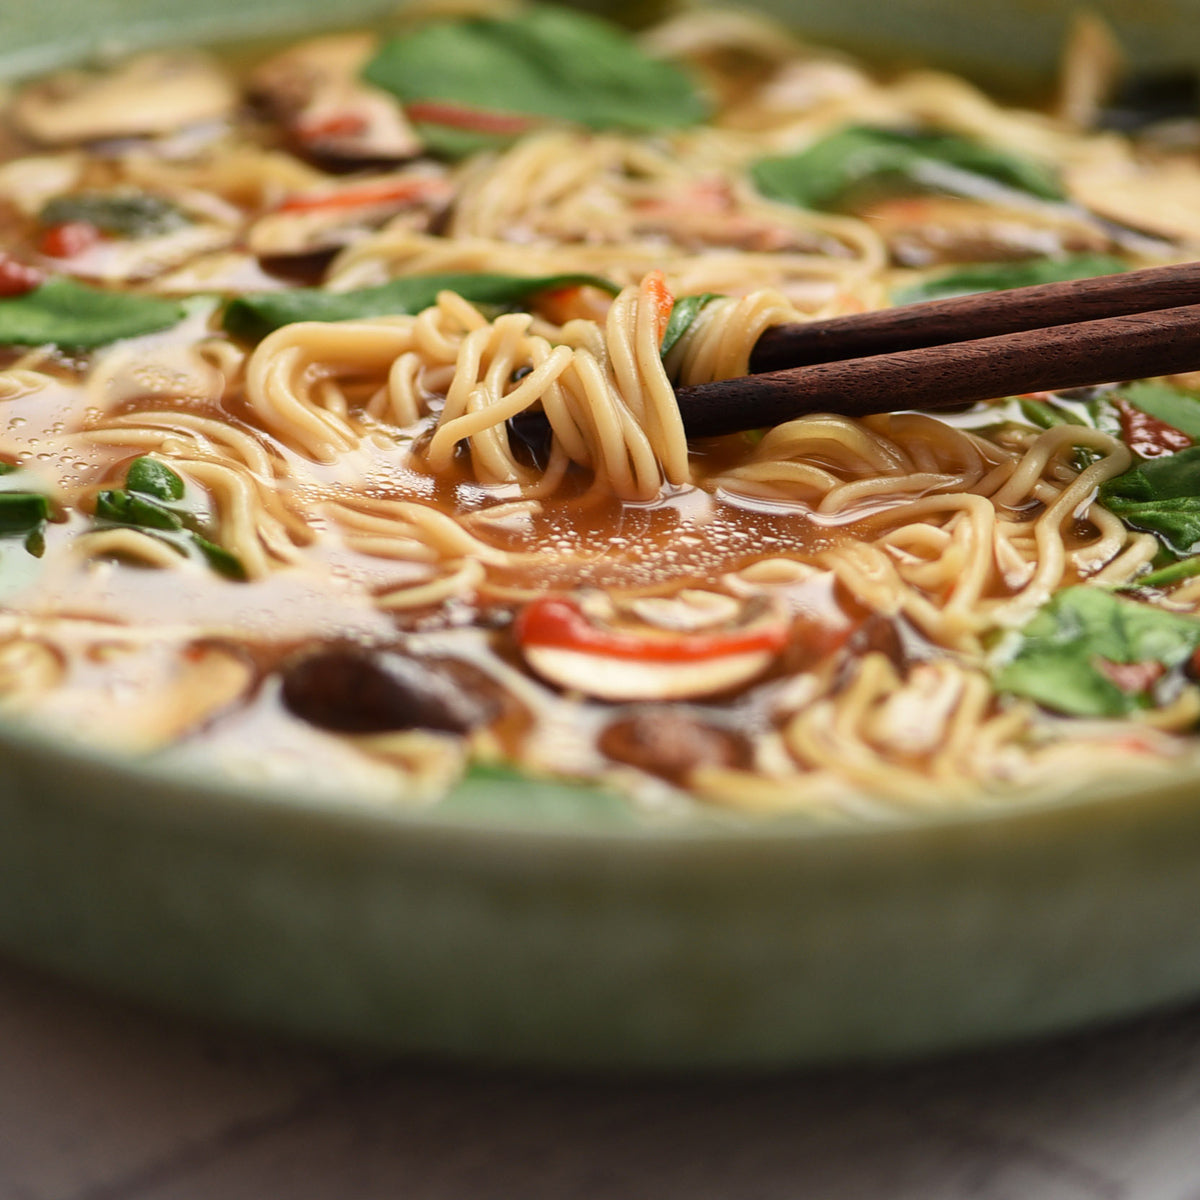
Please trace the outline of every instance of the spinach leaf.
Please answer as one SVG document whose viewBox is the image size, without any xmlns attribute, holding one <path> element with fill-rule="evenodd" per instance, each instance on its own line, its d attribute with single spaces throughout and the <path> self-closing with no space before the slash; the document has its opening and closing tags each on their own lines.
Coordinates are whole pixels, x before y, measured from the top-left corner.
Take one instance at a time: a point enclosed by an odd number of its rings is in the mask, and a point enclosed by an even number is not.
<svg viewBox="0 0 1200 1200">
<path fill-rule="evenodd" d="M 950 133 L 920 132 L 851 125 L 791 156 L 761 158 L 751 166 L 751 177 L 758 190 L 770 199 L 812 209 L 853 208 L 863 194 L 937 192 L 967 197 L 994 198 L 998 188 L 1026 193 L 1043 200 L 1062 201 L 1063 193 L 1051 172 L 1031 161 Z"/>
<path fill-rule="evenodd" d="M 1151 588 L 1164 589 L 1200 574 L 1200 555 L 1195 555 L 1169 564 L 1137 578 L 1121 587 L 1121 591 L 1135 591 L 1142 588 Z"/>
<path fill-rule="evenodd" d="M 25 551 L 39 559 L 44 551 L 44 528 L 52 515 L 51 503 L 48 496 L 28 488 L 28 478 L 17 465 L 0 461 L 0 540 L 23 537 Z M 0 550 L 0 558 L 6 552 Z"/>
<path fill-rule="evenodd" d="M 628 825 L 635 816 L 634 811 L 616 792 L 583 781 L 538 777 L 501 763 L 474 763 L 469 767 L 461 781 L 439 804 L 439 814 L 477 824 L 480 820 L 501 824 L 535 822 L 565 823 L 574 828 L 582 821 L 594 820 L 606 824 Z"/>
<path fill-rule="evenodd" d="M 49 502 L 46 496 L 34 492 L 14 491 L 0 492 L 0 537 L 33 533 L 42 529 L 50 514 Z"/>
<path fill-rule="evenodd" d="M 181 321 L 188 311 L 182 303 L 153 296 L 101 290 L 64 278 L 52 278 L 26 294 L 0 299 L 0 344 L 25 345 L 53 344 L 74 348 L 88 348 L 165 329 Z"/>
<path fill-rule="evenodd" d="M 1129 269 L 1128 264 L 1117 257 L 1099 254 L 1083 254 L 1057 258 L 1043 258 L 1011 262 L 975 264 L 958 268 L 926 279 L 892 293 L 892 300 L 899 304 L 1064 281 L 1118 273 Z"/>
<path fill-rule="evenodd" d="M 248 340 L 259 340 L 277 328 L 300 321 L 339 321 L 385 315 L 416 314 L 435 303 L 438 293 L 450 289 L 473 303 L 509 307 L 523 302 L 540 292 L 573 285 L 588 285 L 614 294 L 620 289 L 605 279 L 585 274 L 527 277 L 492 274 L 451 273 L 402 277 L 380 286 L 340 293 L 311 288 L 253 294 L 234 299 L 225 310 L 223 326 L 230 333 Z"/>
<path fill-rule="evenodd" d="M 42 225 L 55 225 L 70 222 L 87 222 L 106 234 L 134 239 L 166 234 L 190 223 L 189 219 L 176 205 L 161 197 L 139 192 L 83 192 L 53 198 L 42 208 L 38 219 Z"/>
<path fill-rule="evenodd" d="M 1183 664 L 1200 645 L 1200 620 L 1162 610 L 1092 587 L 1073 587 L 1058 593 L 1023 629 L 1015 655 L 994 672 L 994 682 L 1000 690 L 1031 699 L 1052 710 L 1070 715 L 1100 717 L 1119 716 L 1150 706 L 1152 699 L 1147 694 L 1123 690 L 1103 668 L 1104 662 L 1117 664 L 1156 663 L 1168 669 Z"/>
<path fill-rule="evenodd" d="M 201 557 L 213 569 L 230 579 L 245 580 L 246 574 L 243 565 L 233 554 L 206 538 L 200 528 L 202 520 L 194 506 L 187 503 L 186 489 L 183 478 L 155 459 L 141 457 L 132 462 L 127 472 L 125 489 L 105 489 L 96 496 L 95 517 L 103 523 L 136 528 L 170 545 L 185 557 Z"/>
<path fill-rule="evenodd" d="M 1063 424 L 1084 425 L 1085 421 L 1075 413 L 1062 406 L 1028 396 L 1020 396 L 1018 400 L 1018 407 L 1024 417 L 1030 424 L 1040 428 L 1047 429 Z"/>
<path fill-rule="evenodd" d="M 1200 550 L 1200 446 L 1194 446 L 1176 454 L 1144 461 L 1125 473 L 1105 483 L 1100 490 L 1101 503 L 1133 528 L 1154 533 L 1174 555 L 1183 557 Z"/>
<path fill-rule="evenodd" d="M 120 489 L 107 489 L 98 493 L 95 505 L 95 514 L 97 518 L 119 524 L 145 529 L 175 531 L 184 528 L 180 517 L 156 501 L 140 495 L 132 491 Z"/>
<path fill-rule="evenodd" d="M 1144 381 L 1125 385 L 1114 393 L 1145 413 L 1179 430 L 1195 440 L 1200 439 L 1200 397 L 1159 381 Z"/>
<path fill-rule="evenodd" d="M 678 298 L 673 307 L 663 337 L 659 354 L 664 358 L 686 332 L 699 314 L 711 301 L 721 297 L 718 293 L 706 293 Z"/>
<path fill-rule="evenodd" d="M 583 125 L 590 128 L 652 131 L 691 125 L 706 118 L 708 106 L 687 75 L 675 65 L 648 57 L 628 34 L 598 17 L 557 7 L 534 5 L 509 18 L 481 17 L 428 23 L 386 42 L 362 73 L 366 80 L 395 94 L 404 103 L 441 102 L 486 114 L 522 115 Z M 432 149 L 455 155 L 463 150 L 461 130 L 447 129 L 451 136 L 443 141 L 439 124 L 421 122 L 421 132 Z"/>
<path fill-rule="evenodd" d="M 163 501 L 181 500 L 184 496 L 185 486 L 181 477 L 165 465 L 150 457 L 139 457 L 128 467 L 126 483 L 129 489 Z"/>
</svg>

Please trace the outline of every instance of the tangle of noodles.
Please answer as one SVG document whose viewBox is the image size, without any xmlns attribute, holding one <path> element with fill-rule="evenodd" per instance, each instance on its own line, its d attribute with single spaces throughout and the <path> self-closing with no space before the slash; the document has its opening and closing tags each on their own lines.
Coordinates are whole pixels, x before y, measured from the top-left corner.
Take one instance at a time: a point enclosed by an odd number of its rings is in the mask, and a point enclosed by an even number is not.
<svg viewBox="0 0 1200 1200">
<path fill-rule="evenodd" d="M 86 352 L 21 345 L 0 351 L 0 458 L 6 490 L 45 496 L 49 521 L 1 544 L 0 704 L 58 730 L 255 779 L 323 780 L 341 793 L 388 803 L 436 798 L 478 762 L 619 787 L 642 804 L 833 815 L 989 802 L 1193 757 L 1200 698 L 1188 657 L 1087 659 L 1094 688 L 1116 687 L 1115 711 L 1059 706 L 1035 687 L 1004 683 L 1030 626 L 1068 598 L 1106 596 L 1183 623 L 1200 610 L 1200 583 L 1189 567 L 1163 575 L 1164 544 L 1154 525 L 1130 525 L 1101 499 L 1145 461 L 1181 450 L 1192 438 L 1114 392 L 1001 400 L 947 416 L 902 411 L 863 419 L 814 412 L 760 432 L 688 444 L 674 389 L 744 375 L 760 335 L 773 325 L 875 308 L 958 267 L 1108 254 L 1129 267 L 1196 256 L 1200 231 L 1183 202 L 1200 188 L 1193 151 L 1079 127 L 1103 98 L 1070 91 L 1073 117 L 1002 108 L 960 79 L 924 70 L 880 80 L 849 60 L 818 54 L 758 19 L 703 12 L 674 19 L 641 39 L 648 53 L 686 65 L 717 105 L 708 122 L 638 134 L 543 123 L 526 135 L 449 162 L 415 148 L 382 168 L 365 152 L 351 179 L 330 169 L 287 100 L 271 93 L 254 122 L 231 110 L 210 130 L 112 142 L 101 157 L 47 141 L 17 90 L 0 192 L 14 253 L 0 260 L 47 270 L 47 201 L 136 194 L 178 212 L 190 235 L 102 233 L 54 270 L 150 297 L 271 291 L 306 274 L 331 295 L 428 275 L 547 277 L 517 304 L 481 303 L 447 285 L 417 311 L 285 322 L 255 340 L 223 332 L 221 302 L 191 303 L 182 322 Z M 844 211 L 818 211 L 763 196 L 753 164 L 862 126 L 951 134 L 1058 170 L 1063 203 L 994 186 L 983 195 L 868 194 Z M 672 312 L 691 316 L 662 350 Z M 1172 404 L 1197 403 L 1180 380 Z"/>
</svg>

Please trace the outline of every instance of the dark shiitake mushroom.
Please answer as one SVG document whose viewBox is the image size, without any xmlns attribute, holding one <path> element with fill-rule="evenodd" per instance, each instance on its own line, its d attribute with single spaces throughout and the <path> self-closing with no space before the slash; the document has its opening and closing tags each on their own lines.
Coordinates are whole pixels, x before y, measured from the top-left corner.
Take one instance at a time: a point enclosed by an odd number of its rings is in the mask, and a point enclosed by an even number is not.
<svg viewBox="0 0 1200 1200">
<path fill-rule="evenodd" d="M 391 650 L 334 647 L 303 656 L 284 667 L 281 695 L 289 712 L 321 728 L 340 733 L 365 734 L 418 729 L 464 734 L 495 719 L 500 705 L 484 690 L 487 681 L 462 663 L 419 659 Z"/>
<path fill-rule="evenodd" d="M 706 723 L 699 715 L 673 708 L 638 706 L 614 721 L 603 730 L 598 741 L 599 748 L 608 758 L 682 785 L 693 770 L 702 767 L 748 769 L 753 759 L 749 741 L 741 734 Z"/>
<path fill-rule="evenodd" d="M 350 33 L 312 39 L 291 47 L 263 63 L 250 79 L 250 93 L 283 128 L 295 151 L 331 169 L 355 169 L 368 165 L 403 161 L 420 153 L 421 144 L 393 96 L 360 80 L 359 73 L 374 51 L 376 40 L 371 34 Z"/>
</svg>

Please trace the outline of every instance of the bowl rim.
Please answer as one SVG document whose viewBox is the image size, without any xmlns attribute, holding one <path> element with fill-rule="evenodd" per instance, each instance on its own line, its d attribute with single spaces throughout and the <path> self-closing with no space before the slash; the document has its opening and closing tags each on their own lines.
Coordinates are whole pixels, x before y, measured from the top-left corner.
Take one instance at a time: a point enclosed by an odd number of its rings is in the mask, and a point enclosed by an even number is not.
<svg viewBox="0 0 1200 1200">
<path fill-rule="evenodd" d="M 502 785 L 469 778 L 449 795 L 467 795 L 467 805 L 457 811 L 443 799 L 415 805 L 400 801 L 392 805 L 336 798 L 332 790 L 203 773 L 198 764 L 169 762 L 124 754 L 41 728 L 23 718 L 0 715 L 0 754 L 21 756 L 47 774 L 62 766 L 99 773 L 111 782 L 126 782 L 140 805 L 147 784 L 156 790 L 155 809 L 165 816 L 182 814 L 199 802 L 230 817 L 253 812 L 284 820 L 289 816 L 384 837 L 451 839 L 464 845 L 477 840 L 547 844 L 692 849 L 763 845 L 821 846 L 873 842 L 903 833 L 920 835 L 992 828 L 1018 820 L 1070 816 L 1080 819 L 1158 798 L 1172 799 L 1200 792 L 1200 761 L 1161 767 L 1149 783 L 1134 780 L 1136 767 L 1109 780 L 1091 780 L 1067 789 L 1015 787 L 1010 791 L 979 793 L 985 803 L 959 807 L 897 808 L 894 814 L 818 819 L 809 811 L 747 813 L 694 802 L 686 812 L 657 814 L 641 811 L 636 803 L 602 786 L 527 775 L 521 780 L 552 801 L 564 800 L 570 810 L 552 818 L 524 813 L 481 813 L 470 808 L 470 797 L 479 789 L 500 789 Z M 114 37 L 97 42 L 86 30 L 0 50 L 0 85 L 68 64 L 201 38 L 212 46 L 244 39 L 279 39 L 278 12 L 263 4 L 240 12 L 201 11 L 125 19 Z M 312 0 L 303 4 L 302 35 L 395 16 L 396 7 L 385 0 L 350 0 L 335 14 Z"/>
</svg>

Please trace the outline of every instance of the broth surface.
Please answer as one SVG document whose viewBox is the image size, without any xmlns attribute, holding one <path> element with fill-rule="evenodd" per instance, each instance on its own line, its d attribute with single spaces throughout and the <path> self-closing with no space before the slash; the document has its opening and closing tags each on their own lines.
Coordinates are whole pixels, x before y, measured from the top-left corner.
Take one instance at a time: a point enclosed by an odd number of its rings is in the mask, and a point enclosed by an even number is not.
<svg viewBox="0 0 1200 1200">
<path fill-rule="evenodd" d="M 394 31 L 333 34 L 242 61 L 171 51 L 25 83 L 7 99 L 0 204 L 0 683 L 5 710 L 73 737 L 254 779 L 312 782 L 373 804 L 432 803 L 467 772 L 497 767 L 612 786 L 643 806 L 851 815 L 968 803 L 1195 758 L 1200 642 L 1200 490 L 1193 483 L 1200 405 L 1190 377 L 1008 399 L 947 415 L 805 416 L 772 429 L 687 443 L 672 388 L 746 373 L 753 342 L 767 326 L 938 296 L 1194 258 L 1200 226 L 1185 215 L 1200 182 L 1195 115 L 1117 136 L 1102 126 L 1120 81 L 1097 79 L 1092 106 L 1065 116 L 1000 107 L 959 78 L 923 71 L 880 77 L 746 16 L 685 15 L 636 38 L 576 15 L 536 8 L 467 20 L 411 13 Z M 612 64 L 564 72 L 568 48 L 604 44 Z M 423 71 L 435 46 L 454 64 L 470 44 L 480 72 Z"/>
</svg>

